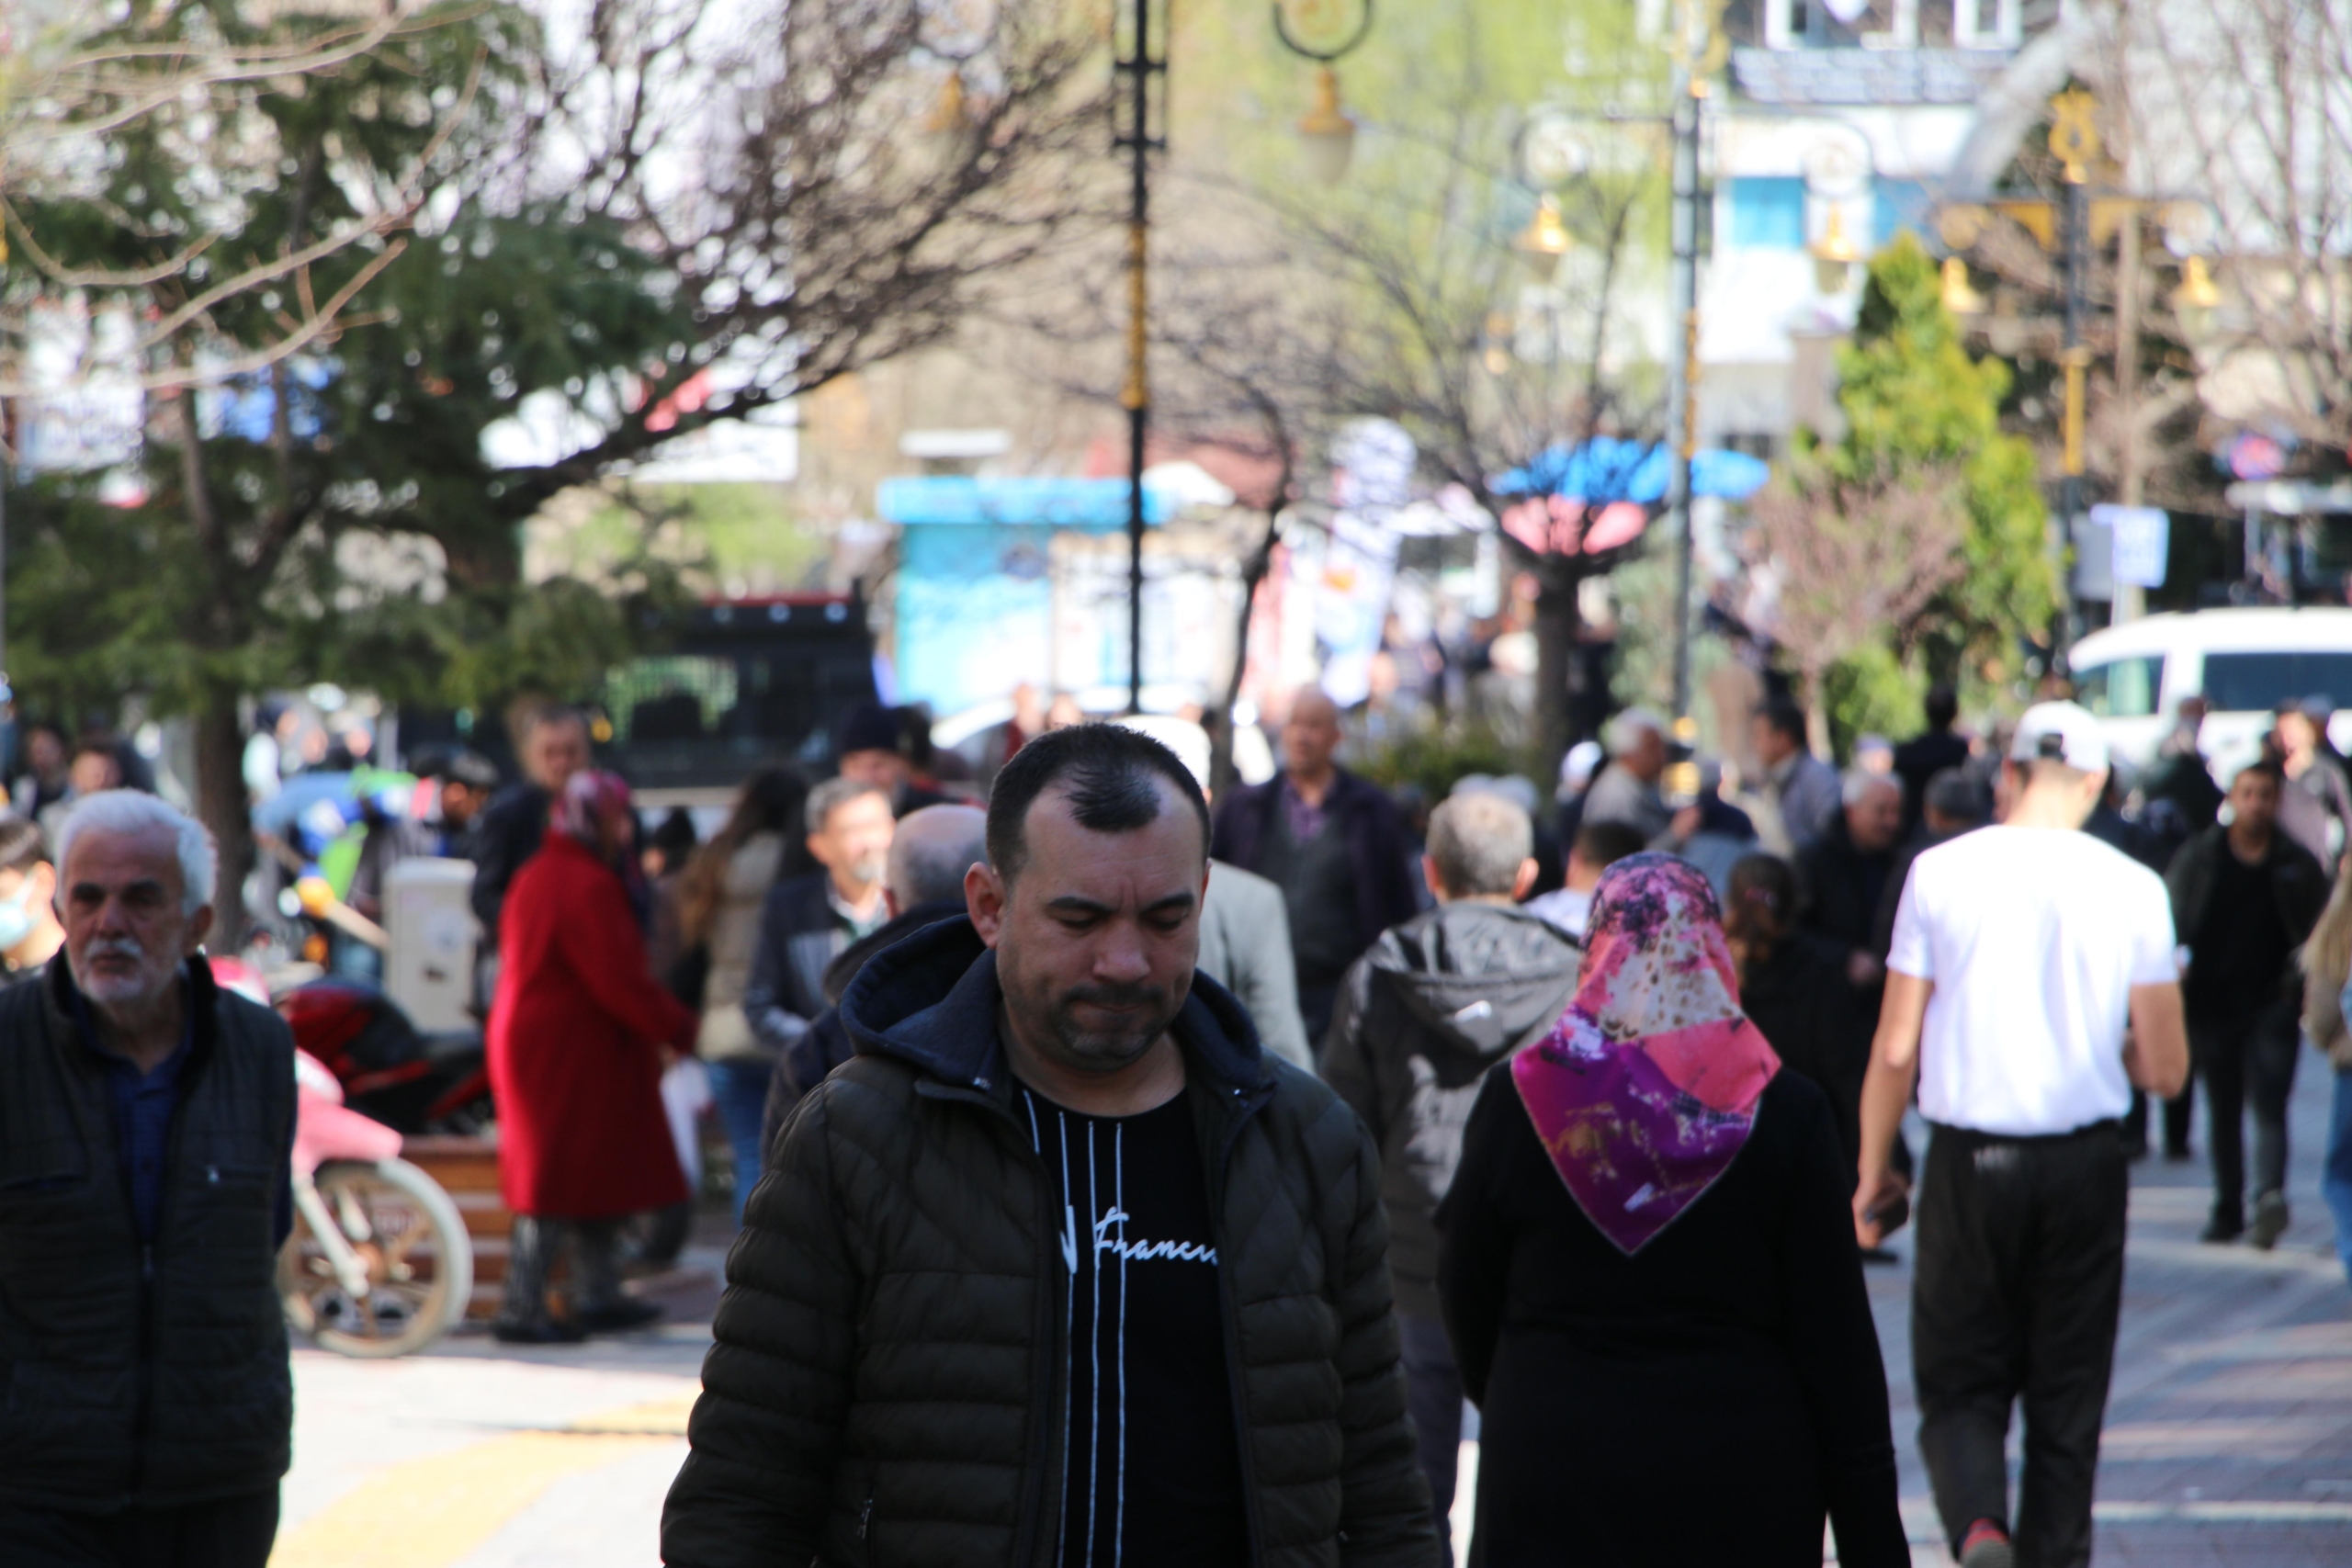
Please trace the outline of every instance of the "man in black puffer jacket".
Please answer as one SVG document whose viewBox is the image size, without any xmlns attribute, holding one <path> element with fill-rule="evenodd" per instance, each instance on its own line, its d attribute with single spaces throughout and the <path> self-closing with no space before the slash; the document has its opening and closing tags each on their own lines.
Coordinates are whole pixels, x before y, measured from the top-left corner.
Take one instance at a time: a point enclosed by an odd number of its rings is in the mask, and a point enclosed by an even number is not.
<svg viewBox="0 0 2352 1568">
<path fill-rule="evenodd" d="M 1404 1403 L 1375 1150 L 1349 1107 L 1308 1076 L 1262 1056 L 1245 1011 L 1193 969 L 1208 823 L 1197 784 L 1165 747 L 1123 727 L 1089 724 L 1034 739 L 998 775 L 989 818 L 989 863 L 968 873 L 969 919 L 930 927 L 867 964 L 841 1005 L 859 1054 L 803 1099 L 783 1131 L 733 1252 L 684 1465 L 663 1513 L 662 1552 L 671 1567 L 1044 1568 L 1092 1557 L 1136 1566 L 1432 1568 L 1438 1549 Z"/>
<path fill-rule="evenodd" d="M 294 1126 L 293 1045 L 287 1026 L 269 1010 L 216 987 L 199 946 L 209 926 L 216 857 L 203 828 L 155 796 L 113 790 L 84 796 L 63 822 L 58 858 L 67 946 L 42 978 L 0 994 L 0 1560 L 16 1568 L 261 1568 L 271 1553 L 290 1447 L 291 1393 L 286 1323 L 275 1286 L 278 1248 L 291 1224 L 288 1158 Z"/>
<path fill-rule="evenodd" d="M 1379 1147 L 1387 1212 L 1396 1233 L 1392 1255 L 1411 1411 L 1437 1517 L 1449 1513 L 1455 1490 L 1464 1392 L 1442 1322 L 1437 1289 L 1440 1238 L 1435 1216 L 1461 1158 L 1463 1130 L 1488 1070 L 1551 1031 L 1575 990 L 1582 953 L 1562 932 L 1515 904 L 1537 879 L 1531 819 L 1516 804 L 1499 795 L 1476 793 L 1449 797 L 1431 813 L 1422 874 L 1439 907 L 1389 930 L 1347 976 L 1320 1064 L 1324 1079 L 1364 1118 Z"/>
</svg>

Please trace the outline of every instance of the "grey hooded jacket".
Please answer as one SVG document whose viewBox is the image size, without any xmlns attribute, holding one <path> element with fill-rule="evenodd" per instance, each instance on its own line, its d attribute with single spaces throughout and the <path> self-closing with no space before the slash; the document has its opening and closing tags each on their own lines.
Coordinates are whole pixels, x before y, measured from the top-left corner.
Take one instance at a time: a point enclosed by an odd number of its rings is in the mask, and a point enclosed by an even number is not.
<svg viewBox="0 0 2352 1568">
<path fill-rule="evenodd" d="M 1556 929 L 1520 908 L 1455 901 L 1391 928 L 1349 972 L 1320 1062 L 1322 1076 L 1361 1115 L 1378 1145 L 1392 1239 L 1390 1259 L 1399 1313 L 1438 1318 L 1436 1208 L 1450 1189 L 1461 1154 L 1463 1132 L 1487 1069 L 1548 1032 L 1574 992 L 1581 952 Z"/>
</svg>

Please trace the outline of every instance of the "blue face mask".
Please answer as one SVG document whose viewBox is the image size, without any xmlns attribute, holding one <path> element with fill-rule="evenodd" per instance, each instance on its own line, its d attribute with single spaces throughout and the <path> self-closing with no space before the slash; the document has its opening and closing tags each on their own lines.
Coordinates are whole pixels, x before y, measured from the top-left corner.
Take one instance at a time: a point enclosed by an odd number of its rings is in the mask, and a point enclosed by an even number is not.
<svg viewBox="0 0 2352 1568">
<path fill-rule="evenodd" d="M 15 896 L 0 900 L 0 952 L 11 951 L 31 935 L 38 923 L 31 901 L 37 886 L 28 876 Z"/>
</svg>

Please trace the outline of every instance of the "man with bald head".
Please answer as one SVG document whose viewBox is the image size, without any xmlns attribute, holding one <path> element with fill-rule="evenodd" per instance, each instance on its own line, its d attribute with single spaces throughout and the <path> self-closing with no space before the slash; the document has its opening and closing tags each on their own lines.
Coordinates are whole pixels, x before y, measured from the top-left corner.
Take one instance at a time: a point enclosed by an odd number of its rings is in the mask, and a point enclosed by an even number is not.
<svg viewBox="0 0 2352 1568">
<path fill-rule="evenodd" d="M 1267 784 L 1236 789 L 1216 811 L 1213 857 L 1265 877 L 1282 886 L 1287 907 L 1300 1009 L 1310 1043 L 1320 1043 L 1329 1027 L 1340 982 L 1352 964 L 1388 929 L 1418 912 L 1410 851 L 1401 816 L 1381 789 L 1336 764 L 1340 732 L 1339 707 L 1322 691 L 1309 687 L 1295 694 L 1281 735 L 1285 764 Z"/>
<path fill-rule="evenodd" d="M 887 856 L 883 897 L 889 917 L 881 926 L 846 946 L 823 971 L 821 986 L 827 1008 L 813 1020 L 808 1031 L 780 1055 L 773 1070 L 764 1113 L 763 1147 L 772 1145 L 775 1131 L 798 1098 L 852 1055 L 853 1048 L 836 1010 L 842 996 L 868 960 L 922 928 L 965 913 L 964 879 L 971 866 L 986 863 L 986 815 L 976 807 L 941 804 L 916 809 L 899 821 Z"/>
</svg>

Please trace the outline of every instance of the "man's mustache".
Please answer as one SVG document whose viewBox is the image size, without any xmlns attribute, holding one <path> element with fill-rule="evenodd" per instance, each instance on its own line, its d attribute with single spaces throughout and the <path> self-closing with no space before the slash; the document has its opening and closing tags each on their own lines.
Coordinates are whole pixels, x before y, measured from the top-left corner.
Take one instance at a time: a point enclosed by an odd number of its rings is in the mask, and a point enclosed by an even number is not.
<svg viewBox="0 0 2352 1568">
<path fill-rule="evenodd" d="M 1080 1002 L 1108 1009 L 1129 1010 L 1163 1007 L 1168 994 L 1164 987 L 1145 985 L 1126 986 L 1090 985 L 1073 988 L 1063 995 L 1063 1002 L 1065 1009 Z"/>
</svg>

